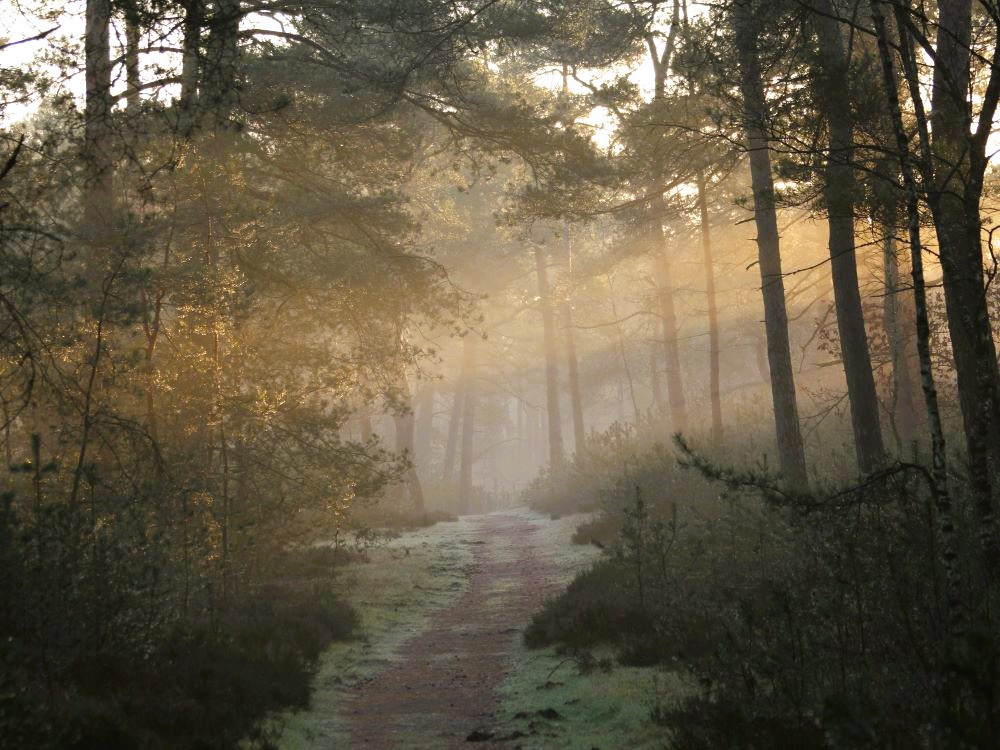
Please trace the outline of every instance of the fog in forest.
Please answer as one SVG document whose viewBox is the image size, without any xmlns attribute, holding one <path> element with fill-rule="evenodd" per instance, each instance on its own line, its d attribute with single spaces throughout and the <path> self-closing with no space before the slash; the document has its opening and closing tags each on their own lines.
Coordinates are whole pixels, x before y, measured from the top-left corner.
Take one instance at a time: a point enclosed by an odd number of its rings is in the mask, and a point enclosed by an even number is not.
<svg viewBox="0 0 1000 750">
<path fill-rule="evenodd" d="M 996 235 L 1000 8 L 995 0 L 727 0 L 73 0 L 0 0 L 0 747 L 18 748 L 455 748 L 474 743 L 513 748 L 995 748 L 1000 731 L 1000 529 L 1000 383 Z"/>
</svg>

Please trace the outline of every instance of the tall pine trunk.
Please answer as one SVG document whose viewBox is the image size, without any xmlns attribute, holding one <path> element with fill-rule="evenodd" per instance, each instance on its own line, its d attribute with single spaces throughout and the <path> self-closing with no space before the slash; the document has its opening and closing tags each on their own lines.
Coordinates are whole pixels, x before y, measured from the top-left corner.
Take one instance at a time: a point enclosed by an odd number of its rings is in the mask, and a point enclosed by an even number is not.
<svg viewBox="0 0 1000 750">
<path fill-rule="evenodd" d="M 424 510 L 424 497 L 416 463 L 415 450 L 416 417 L 413 407 L 413 401 L 410 388 L 405 375 L 401 375 L 397 385 L 400 395 L 402 411 L 394 415 L 395 431 L 395 449 L 397 453 L 406 455 L 409 461 L 409 465 L 404 476 L 405 485 L 413 510 L 421 514 Z"/>
<path fill-rule="evenodd" d="M 467 513 L 471 510 L 472 502 L 474 453 L 475 447 L 475 416 L 477 395 L 476 380 L 477 352 L 477 341 L 476 334 L 470 333 L 465 337 L 466 347 L 466 361 L 462 364 L 466 374 L 466 382 L 463 393 L 461 451 L 459 493 L 459 513 Z"/>
<path fill-rule="evenodd" d="M 885 282 L 885 295 L 883 303 L 883 319 L 892 370 L 891 412 L 901 454 L 905 456 L 923 441 L 927 426 L 922 403 L 916 327 L 916 307 L 911 284 L 903 284 L 900 259 L 895 234 L 898 222 L 898 217 L 894 210 L 883 226 L 883 270 Z"/>
<path fill-rule="evenodd" d="M 537 280 L 543 324 L 543 338 L 546 386 L 546 403 L 548 418 L 549 466 L 553 475 L 561 475 L 565 460 L 559 399 L 559 389 L 558 360 L 555 336 L 555 323 L 546 265 L 546 256 L 543 246 L 535 245 L 535 253 Z"/>
<path fill-rule="evenodd" d="M 940 0 L 930 122 L 933 187 L 929 200 L 938 239 L 948 321 L 956 367 L 960 403 L 963 416 L 970 475 L 980 526 L 982 545 L 992 561 L 1000 563 L 992 485 L 1000 468 L 1000 381 L 985 288 L 980 208 L 986 164 L 985 141 L 992 124 L 992 115 L 971 134 L 972 114 L 968 93 L 971 66 L 972 0 Z M 991 72 L 991 89 L 995 86 L 1000 69 Z"/>
<path fill-rule="evenodd" d="M 932 452 L 932 487 L 938 535 L 938 557 L 945 571 L 946 589 L 946 615 L 951 646 L 962 634 L 966 620 L 962 600 L 962 576 L 958 566 L 958 541 L 952 504 L 948 486 L 947 450 L 933 371 L 929 323 L 923 265 L 918 192 L 909 153 L 909 141 L 904 124 L 892 55 L 882 8 L 882 0 L 869 0 L 883 72 L 883 80 L 900 162 L 900 170 L 905 191 L 907 227 L 910 247 L 917 335 L 916 340 L 920 367 L 921 383 L 930 431 Z M 902 52 L 905 60 L 906 51 L 904 43 Z M 901 29 L 901 41 L 906 37 Z"/>
<path fill-rule="evenodd" d="M 788 320 L 785 300 L 769 143 L 765 128 L 767 108 L 757 49 L 757 22 L 751 0 L 737 0 L 733 5 L 732 12 L 741 77 L 741 83 L 754 203 L 759 263 L 763 295 L 769 371 L 780 464 L 785 478 L 792 488 L 806 490 L 808 482 L 803 441 L 799 421 L 788 331 Z"/>
<path fill-rule="evenodd" d="M 706 182 L 704 172 L 700 170 L 697 175 L 698 204 L 703 255 L 706 278 L 706 298 L 709 329 L 709 350 L 710 355 L 709 386 L 712 420 L 711 436 L 714 444 L 721 443 L 723 436 L 723 427 L 720 386 L 720 339 L 715 282 L 714 263 L 706 189 Z"/>
<path fill-rule="evenodd" d="M 571 307 L 568 301 L 561 304 L 561 316 L 565 334 L 567 373 L 574 434 L 574 451 L 579 452 L 583 448 L 585 441 L 585 425 L 583 413 L 582 396 L 579 378 L 579 369 L 574 326 Z"/>
<path fill-rule="evenodd" d="M 85 170 L 83 235 L 97 255 L 107 252 L 113 225 L 113 146 L 110 42 L 111 0 L 87 0 L 85 11 L 85 96 L 83 161 Z"/>
<path fill-rule="evenodd" d="M 839 26 L 830 0 L 816 0 L 819 46 L 819 77 L 822 82 L 824 114 L 829 133 L 829 153 L 826 168 L 824 194 L 828 215 L 829 249 L 834 296 L 843 365 L 846 379 L 857 462 L 860 472 L 869 473 L 885 462 L 885 453 L 879 416 L 880 412 L 872 369 L 859 287 L 855 249 L 855 215 L 854 198 L 857 188 L 853 164 L 853 125 L 849 100 L 849 80 L 850 68 Z"/>
<path fill-rule="evenodd" d="M 678 324 L 671 281 L 670 258 L 662 225 L 664 206 L 662 196 L 654 202 L 657 207 L 653 212 L 656 217 L 652 223 L 652 237 L 654 245 L 654 262 L 656 266 L 654 276 L 658 281 L 658 298 L 662 323 L 665 360 L 666 390 L 673 432 L 684 432 L 687 428 L 687 409 L 682 376 Z"/>
</svg>

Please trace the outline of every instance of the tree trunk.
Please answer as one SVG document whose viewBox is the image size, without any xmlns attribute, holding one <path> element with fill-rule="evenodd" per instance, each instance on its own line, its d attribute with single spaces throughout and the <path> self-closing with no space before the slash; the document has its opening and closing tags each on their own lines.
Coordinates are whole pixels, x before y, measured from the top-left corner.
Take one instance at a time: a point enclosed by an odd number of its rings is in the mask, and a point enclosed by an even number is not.
<svg viewBox="0 0 1000 750">
<path fill-rule="evenodd" d="M 662 197 L 655 202 L 654 219 L 652 223 L 652 234 L 654 246 L 654 261 L 657 271 L 654 276 L 659 282 L 658 296 L 664 337 L 665 369 L 668 401 L 673 432 L 684 432 L 687 428 L 687 412 L 680 361 L 678 325 L 671 282 L 670 258 L 662 225 L 664 206 Z"/>
<path fill-rule="evenodd" d="M 442 479 L 448 482 L 453 480 L 455 473 L 455 466 L 462 421 L 462 414 L 465 403 L 465 392 L 470 375 L 467 367 L 469 359 L 469 351 L 470 343 L 467 339 L 473 334 L 469 333 L 463 341 L 463 352 L 460 372 L 455 384 L 448 432 L 442 469 Z"/>
<path fill-rule="evenodd" d="M 739 0 L 733 4 L 733 18 L 739 61 L 753 194 L 768 353 L 768 360 L 779 455 L 782 472 L 790 486 L 799 490 L 807 490 L 808 484 L 804 448 L 798 414 L 789 340 L 774 192 L 768 140 L 765 130 L 766 114 L 766 100 L 758 61 L 756 20 L 750 0 Z"/>
<path fill-rule="evenodd" d="M 210 32 L 206 41 L 207 63 L 204 69 L 204 86 L 201 93 L 204 107 L 211 115 L 216 132 L 229 129 L 231 117 L 239 98 L 237 74 L 239 24 L 241 17 L 240 0 L 215 0 L 214 11 L 210 20 Z"/>
<path fill-rule="evenodd" d="M 200 48 L 203 18 L 202 0 L 188 0 L 184 3 L 182 68 L 181 75 L 181 88 L 178 103 L 178 129 L 181 135 L 186 138 L 192 134 L 197 120 L 196 112 L 198 104 L 198 90 L 201 52 Z"/>
<path fill-rule="evenodd" d="M 357 412 L 361 441 L 365 443 L 371 441 L 374 435 L 371 418 L 371 412 L 368 404 L 364 404 Z"/>
<path fill-rule="evenodd" d="M 938 555 L 945 572 L 946 588 L 946 614 L 950 638 L 949 649 L 963 633 L 965 620 L 962 592 L 962 574 L 958 567 L 958 549 L 956 528 L 948 485 L 947 450 L 938 401 L 931 354 L 930 331 L 923 270 L 918 194 L 909 154 L 909 140 L 904 126 L 894 68 L 880 0 L 869 0 L 883 72 L 883 79 L 900 161 L 900 169 L 905 190 L 908 234 L 910 246 L 917 335 L 916 340 L 920 366 L 921 382 L 931 436 L 932 452 L 932 487 L 939 540 Z"/>
<path fill-rule="evenodd" d="M 125 6 L 125 33 L 126 43 L 125 54 L 126 86 L 126 99 L 127 111 L 134 115 L 139 108 L 141 79 L 140 74 L 140 57 L 139 48 L 141 40 L 141 33 L 139 16 L 135 2 Z"/>
<path fill-rule="evenodd" d="M 467 374 L 465 386 L 463 390 L 462 429 L 459 494 L 459 513 L 469 513 L 471 506 L 473 485 L 472 472 L 474 461 L 475 415 L 477 394 L 476 377 L 477 335 L 470 332 L 465 338 L 466 343 L 464 369 Z"/>
<path fill-rule="evenodd" d="M 421 484 L 417 470 L 414 452 L 416 423 L 411 392 L 405 374 L 399 378 L 398 385 L 404 411 L 394 415 L 395 431 L 395 449 L 397 453 L 406 455 L 409 463 L 404 479 L 410 502 L 414 511 L 421 514 L 424 510 L 424 498 Z"/>
<path fill-rule="evenodd" d="M 721 407 L 720 378 L 720 334 L 719 330 L 713 256 L 704 171 L 699 171 L 697 175 L 698 203 L 706 282 L 706 295 L 709 327 L 710 357 L 709 387 L 712 416 L 712 442 L 717 445 L 721 443 L 723 436 L 723 425 Z"/>
<path fill-rule="evenodd" d="M 585 444 L 585 427 L 582 403 L 582 397 L 579 379 L 578 361 L 571 307 L 568 301 L 562 304 L 561 308 L 563 324 L 565 331 L 568 382 L 574 433 L 574 451 L 579 452 Z"/>
<path fill-rule="evenodd" d="M 926 432 L 927 425 L 921 406 L 919 359 L 916 342 L 916 309 L 913 291 L 901 282 L 900 262 L 894 234 L 897 227 L 897 216 L 891 215 L 884 226 L 883 252 L 885 287 L 883 316 L 892 369 L 892 413 L 898 441 L 900 454 L 904 456 L 918 446 Z"/>
<path fill-rule="evenodd" d="M 658 354 L 660 347 L 660 342 L 655 340 L 650 343 L 650 372 L 652 396 L 652 404 L 651 409 L 652 415 L 658 424 L 664 410 L 662 387 L 660 379 Z"/>
<path fill-rule="evenodd" d="M 546 256 L 542 245 L 535 245 L 535 254 L 537 279 L 543 325 L 546 389 L 546 402 L 548 418 L 549 462 L 551 472 L 555 475 L 561 475 L 565 460 L 559 399 L 558 362 L 553 309 L 546 268 Z"/>
<path fill-rule="evenodd" d="M 112 70 L 109 33 L 111 14 L 111 0 L 86 0 L 85 53 L 85 124 L 83 157 L 85 169 L 84 204 L 84 236 L 96 250 L 100 248 L 106 251 L 111 238 L 113 223 L 113 166 L 111 78 Z"/>
<path fill-rule="evenodd" d="M 436 389 L 433 382 L 423 384 L 418 393 L 416 406 L 415 447 L 414 460 L 419 469 L 426 471 L 430 467 L 433 448 L 433 422 L 435 403 Z"/>
<path fill-rule="evenodd" d="M 857 189 L 853 165 L 853 125 L 849 101 L 849 80 L 850 68 L 839 26 L 830 0 L 815 0 L 817 10 L 819 46 L 819 76 L 825 93 L 822 98 L 829 134 L 829 152 L 826 169 L 824 195 L 828 214 L 829 248 L 834 295 L 843 364 L 847 384 L 858 469 L 868 474 L 885 462 L 885 455 L 879 416 L 879 407 L 872 370 L 858 280 L 855 247 L 854 197 Z"/>
<path fill-rule="evenodd" d="M 972 0 L 940 0 L 930 126 L 934 182 L 929 200 L 938 239 L 949 329 L 955 361 L 969 463 L 969 473 L 979 519 L 982 546 L 990 559 L 997 562 L 998 554 L 992 484 L 1000 466 L 1000 400 L 996 350 L 987 306 L 983 268 L 980 207 L 986 158 L 984 148 L 970 132 L 972 116 L 968 93 L 971 60 Z"/>
</svg>

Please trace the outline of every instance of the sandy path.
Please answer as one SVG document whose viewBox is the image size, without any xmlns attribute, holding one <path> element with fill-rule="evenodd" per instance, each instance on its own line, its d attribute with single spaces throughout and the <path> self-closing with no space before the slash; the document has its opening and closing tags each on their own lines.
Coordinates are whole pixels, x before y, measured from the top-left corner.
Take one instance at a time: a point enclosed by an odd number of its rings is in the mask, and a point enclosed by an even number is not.
<svg viewBox="0 0 1000 750">
<path fill-rule="evenodd" d="M 343 711 L 349 741 L 347 747 L 390 748 L 447 748 L 476 746 L 466 738 L 476 730 L 489 729 L 498 702 L 497 689 L 507 673 L 510 652 L 533 613 L 555 589 L 554 570 L 546 552 L 538 548 L 537 522 L 519 516 L 495 514 L 475 519 L 476 526 L 470 539 L 474 552 L 466 591 L 454 604 L 435 613 L 428 628 L 403 643 L 393 664 L 367 683 Z"/>
</svg>

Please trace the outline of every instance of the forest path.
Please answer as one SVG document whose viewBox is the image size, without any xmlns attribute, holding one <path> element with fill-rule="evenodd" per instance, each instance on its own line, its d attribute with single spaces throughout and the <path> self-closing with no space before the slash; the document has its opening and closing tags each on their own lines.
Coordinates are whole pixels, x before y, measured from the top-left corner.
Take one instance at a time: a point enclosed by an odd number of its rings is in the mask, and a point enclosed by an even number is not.
<svg viewBox="0 0 1000 750">
<path fill-rule="evenodd" d="M 557 570 L 542 544 L 544 536 L 536 532 L 545 521 L 515 514 L 498 513 L 463 519 L 468 526 L 464 542 L 472 551 L 472 561 L 464 567 L 467 578 L 465 591 L 457 600 L 432 614 L 426 628 L 400 644 L 392 664 L 369 680 L 343 708 L 343 727 L 348 747 L 392 748 L 442 748 L 467 747 L 468 736 L 491 726 L 500 699 L 498 689 L 510 670 L 509 657 L 532 614 L 558 589 Z"/>
</svg>

